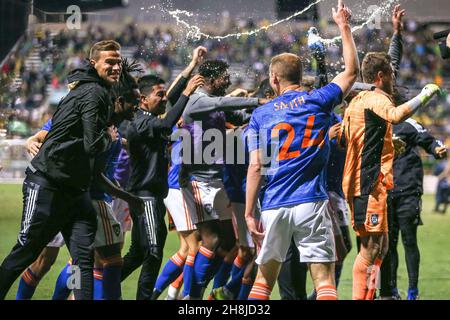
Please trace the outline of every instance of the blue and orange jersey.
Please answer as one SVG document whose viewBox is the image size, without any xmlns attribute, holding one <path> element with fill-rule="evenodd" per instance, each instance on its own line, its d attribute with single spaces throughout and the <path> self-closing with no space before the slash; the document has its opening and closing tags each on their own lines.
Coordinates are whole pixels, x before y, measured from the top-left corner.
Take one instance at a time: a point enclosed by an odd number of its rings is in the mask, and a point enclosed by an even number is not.
<svg viewBox="0 0 450 320">
<path fill-rule="evenodd" d="M 325 168 L 328 160 L 329 150 L 328 132 L 331 122 L 331 113 L 334 107 L 342 101 L 342 90 L 333 82 L 321 88 L 310 93 L 290 90 L 254 111 L 249 126 L 249 152 L 260 149 L 262 162 L 266 176 L 266 184 L 263 188 L 264 195 L 262 205 L 262 210 L 276 209 L 276 208 L 323 200 L 327 199 Z"/>
</svg>

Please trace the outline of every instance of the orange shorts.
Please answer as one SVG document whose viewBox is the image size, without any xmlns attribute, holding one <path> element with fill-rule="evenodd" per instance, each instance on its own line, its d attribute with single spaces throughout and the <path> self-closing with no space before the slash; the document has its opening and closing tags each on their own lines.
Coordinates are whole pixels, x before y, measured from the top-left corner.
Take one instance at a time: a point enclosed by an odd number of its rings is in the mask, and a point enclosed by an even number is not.
<svg viewBox="0 0 450 320">
<path fill-rule="evenodd" d="M 372 191 L 370 195 L 356 196 L 348 199 L 348 201 L 351 213 L 351 220 L 353 228 L 358 236 L 364 236 L 374 234 L 388 233 L 387 200 L 387 191 L 385 186 L 381 183 L 377 183 Z"/>
</svg>

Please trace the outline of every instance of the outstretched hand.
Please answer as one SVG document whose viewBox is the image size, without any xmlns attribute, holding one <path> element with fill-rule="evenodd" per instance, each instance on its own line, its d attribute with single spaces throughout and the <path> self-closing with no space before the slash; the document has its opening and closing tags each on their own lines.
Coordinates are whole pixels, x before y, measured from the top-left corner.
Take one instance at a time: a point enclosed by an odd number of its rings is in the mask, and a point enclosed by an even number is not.
<svg viewBox="0 0 450 320">
<path fill-rule="evenodd" d="M 394 8 L 393 12 L 392 17 L 393 28 L 395 33 L 400 33 L 403 29 L 403 23 L 402 19 L 404 15 L 405 17 L 406 11 L 405 9 L 401 9 L 401 5 L 396 5 Z"/>
<path fill-rule="evenodd" d="M 333 19 L 338 26 L 341 27 L 345 26 L 350 24 L 350 21 L 352 13 L 350 9 L 344 5 L 343 1 L 339 0 L 337 9 L 333 8 L 332 9 L 332 13 Z"/>
<path fill-rule="evenodd" d="M 199 65 L 203 60 L 207 52 L 207 48 L 203 47 L 204 46 L 200 46 L 196 48 L 195 48 L 193 52 L 193 56 L 192 61 L 195 65 Z"/>
</svg>

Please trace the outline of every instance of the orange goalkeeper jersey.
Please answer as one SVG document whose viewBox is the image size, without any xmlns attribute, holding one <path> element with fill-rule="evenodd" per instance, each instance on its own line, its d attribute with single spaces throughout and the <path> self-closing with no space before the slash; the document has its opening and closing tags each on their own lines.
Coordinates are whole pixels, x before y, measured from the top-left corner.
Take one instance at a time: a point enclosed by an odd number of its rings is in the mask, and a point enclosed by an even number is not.
<svg viewBox="0 0 450 320">
<path fill-rule="evenodd" d="M 399 123 L 407 114 L 409 108 L 396 108 L 391 98 L 387 94 L 380 90 L 374 91 L 364 91 L 358 94 L 351 102 L 349 106 L 345 111 L 344 116 L 341 135 L 347 147 L 346 161 L 344 169 L 343 184 L 343 190 L 347 199 L 358 196 L 371 194 L 378 181 L 382 182 L 386 190 L 393 189 L 393 169 L 394 149 L 392 139 L 392 123 Z"/>
</svg>

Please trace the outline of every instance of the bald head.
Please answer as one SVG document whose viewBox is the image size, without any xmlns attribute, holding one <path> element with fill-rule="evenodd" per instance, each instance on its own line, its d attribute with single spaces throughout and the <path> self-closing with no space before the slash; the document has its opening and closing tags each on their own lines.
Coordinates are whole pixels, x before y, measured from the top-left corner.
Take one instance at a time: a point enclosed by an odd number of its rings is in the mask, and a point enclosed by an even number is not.
<svg viewBox="0 0 450 320">
<path fill-rule="evenodd" d="M 284 82 L 287 84 L 300 84 L 302 77 L 302 63 L 300 57 L 294 54 L 288 53 L 282 53 L 272 58 L 270 66 L 270 72 L 277 76 L 280 82 Z"/>
</svg>

